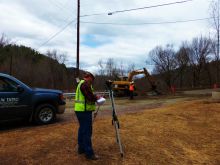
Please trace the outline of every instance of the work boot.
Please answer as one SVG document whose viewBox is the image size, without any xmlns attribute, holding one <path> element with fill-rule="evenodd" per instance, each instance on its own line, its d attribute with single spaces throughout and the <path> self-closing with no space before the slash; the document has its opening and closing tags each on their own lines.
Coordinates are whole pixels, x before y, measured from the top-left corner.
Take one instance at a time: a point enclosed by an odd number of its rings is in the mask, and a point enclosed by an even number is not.
<svg viewBox="0 0 220 165">
<path fill-rule="evenodd" d="M 82 149 L 78 148 L 78 152 L 77 150 L 78 154 L 82 154 L 86 152 Z"/>
<path fill-rule="evenodd" d="M 99 156 L 94 154 L 90 156 L 86 155 L 86 158 L 89 160 L 98 160 L 99 158 Z"/>
</svg>

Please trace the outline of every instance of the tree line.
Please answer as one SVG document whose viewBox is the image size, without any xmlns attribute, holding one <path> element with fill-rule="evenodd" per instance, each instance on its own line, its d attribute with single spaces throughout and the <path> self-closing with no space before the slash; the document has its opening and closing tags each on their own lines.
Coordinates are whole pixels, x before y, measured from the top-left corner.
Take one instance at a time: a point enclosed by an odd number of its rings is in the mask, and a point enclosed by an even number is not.
<svg viewBox="0 0 220 165">
<path fill-rule="evenodd" d="M 177 51 L 175 51 L 174 46 L 168 43 L 165 47 L 161 46 L 157 46 L 148 53 L 149 57 L 146 61 L 146 65 L 150 63 L 154 65 L 153 76 L 156 76 L 158 80 L 162 80 L 168 88 L 174 85 L 179 88 L 187 88 L 210 87 L 214 84 L 220 84 L 219 76 L 220 70 L 218 57 L 216 54 L 216 42 L 209 38 L 201 36 L 195 38 L 190 42 L 184 41 Z M 44 55 L 30 48 L 23 46 L 19 46 L 10 42 L 3 34 L 0 40 L 0 71 L 14 76 L 33 87 L 54 88 L 68 91 L 72 91 L 76 88 L 74 73 L 76 68 L 67 68 L 65 64 L 66 59 L 65 55 L 60 55 L 55 51 L 49 51 Z M 99 90 L 103 90 L 105 85 L 105 81 L 109 79 L 115 80 L 120 76 L 126 76 L 130 71 L 135 70 L 135 64 L 132 63 L 125 68 L 122 61 L 118 63 L 112 58 L 110 58 L 105 61 L 100 59 L 98 62 L 99 70 L 96 77 L 95 88 Z M 149 84 L 144 78 L 142 82 L 139 79 L 137 86 L 143 87 L 144 83 Z M 80 73 L 82 78 L 82 70 Z"/>
<path fill-rule="evenodd" d="M 215 83 L 219 83 L 219 62 L 214 57 L 214 50 L 213 48 L 215 44 L 210 38 L 202 37 L 195 38 L 190 42 L 184 42 L 179 49 L 180 50 L 175 51 L 172 45 L 166 45 L 165 47 L 159 46 L 155 47 L 154 49 L 150 51 L 149 56 L 150 54 L 150 60 L 155 64 L 154 71 L 155 74 L 160 74 L 168 86 L 174 84 L 180 88 L 187 87 L 201 87 L 210 86 Z"/>
<path fill-rule="evenodd" d="M 76 68 L 72 67 L 66 67 L 65 62 L 67 61 L 66 55 L 62 54 L 58 54 L 56 50 L 48 51 L 44 55 L 38 52 L 31 48 L 21 45 L 17 45 L 10 40 L 3 34 L 0 38 L 0 72 L 2 73 L 9 74 L 17 78 L 28 85 L 32 87 L 48 88 L 55 89 L 59 89 L 68 92 L 74 92 L 77 86 L 76 79 Z M 105 90 L 105 81 L 114 78 L 110 75 L 101 75 L 97 74 L 94 88 L 101 91 Z M 79 76 L 81 80 L 85 71 L 81 70 Z"/>
<path fill-rule="evenodd" d="M 55 51 L 48 51 L 46 55 L 41 54 L 33 49 L 23 46 L 19 46 L 13 43 L 8 40 L 3 33 L 0 39 L 0 72 L 12 75 L 29 85 L 33 87 L 53 88 L 58 89 L 67 90 L 71 90 L 73 87 L 71 80 L 73 83 L 73 69 L 66 67 L 64 63 L 65 59 L 64 55 L 60 55 Z"/>
<path fill-rule="evenodd" d="M 186 41 L 182 43 L 180 47 L 176 50 L 172 44 L 168 44 L 165 46 L 157 46 L 151 50 L 146 58 L 146 65 L 154 65 L 152 75 L 157 77 L 157 79 L 165 82 L 168 87 L 175 86 L 179 88 L 190 88 L 211 87 L 215 84 L 220 84 L 220 67 L 219 57 L 216 52 L 216 43 L 213 39 L 201 36 L 193 38 L 190 42 Z M 130 71 L 135 70 L 135 64 L 130 64 L 126 71 L 124 68 L 124 64 L 121 62 L 117 62 L 112 58 L 110 58 L 105 61 L 100 59 L 98 63 L 99 68 L 99 72 L 98 72 L 100 76 L 108 76 L 116 78 L 120 76 L 126 76 Z"/>
</svg>

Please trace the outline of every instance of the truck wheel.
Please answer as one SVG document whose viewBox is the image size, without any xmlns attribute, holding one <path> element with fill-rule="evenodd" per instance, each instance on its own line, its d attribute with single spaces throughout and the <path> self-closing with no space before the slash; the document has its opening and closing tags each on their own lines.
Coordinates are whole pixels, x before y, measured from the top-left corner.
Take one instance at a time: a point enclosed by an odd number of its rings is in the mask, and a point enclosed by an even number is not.
<svg viewBox="0 0 220 165">
<path fill-rule="evenodd" d="M 35 113 L 34 114 L 34 119 L 37 124 L 47 124 L 52 123 L 55 119 L 56 117 L 55 110 L 54 106 L 53 106 L 49 104 L 41 104 L 43 105 L 39 105 L 36 109 Z"/>
</svg>

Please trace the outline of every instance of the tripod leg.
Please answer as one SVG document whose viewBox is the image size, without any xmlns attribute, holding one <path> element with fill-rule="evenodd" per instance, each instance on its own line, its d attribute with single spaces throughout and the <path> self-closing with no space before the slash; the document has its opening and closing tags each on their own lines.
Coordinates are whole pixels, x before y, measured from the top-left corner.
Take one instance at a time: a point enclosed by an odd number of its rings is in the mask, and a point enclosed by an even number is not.
<svg viewBox="0 0 220 165">
<path fill-rule="evenodd" d="M 113 94 L 112 90 L 110 88 L 109 92 L 109 96 L 112 104 L 112 118 L 113 116 L 112 122 L 114 125 L 116 133 L 116 140 L 119 146 L 119 148 L 121 156 L 122 158 L 124 155 L 124 153 L 120 137 L 119 128 L 119 122 L 116 114 L 115 105 Z"/>
</svg>

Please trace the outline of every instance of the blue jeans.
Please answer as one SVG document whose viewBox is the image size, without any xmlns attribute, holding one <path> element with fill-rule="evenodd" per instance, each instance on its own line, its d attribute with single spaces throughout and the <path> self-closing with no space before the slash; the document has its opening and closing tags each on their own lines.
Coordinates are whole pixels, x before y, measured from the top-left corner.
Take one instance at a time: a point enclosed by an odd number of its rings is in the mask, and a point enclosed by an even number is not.
<svg viewBox="0 0 220 165">
<path fill-rule="evenodd" d="M 94 153 L 92 146 L 92 140 L 91 142 L 92 134 L 92 113 L 91 111 L 88 111 L 84 112 L 75 112 L 78 120 L 79 121 L 78 138 L 78 150 L 83 152 L 88 156 L 92 156 Z"/>
</svg>

